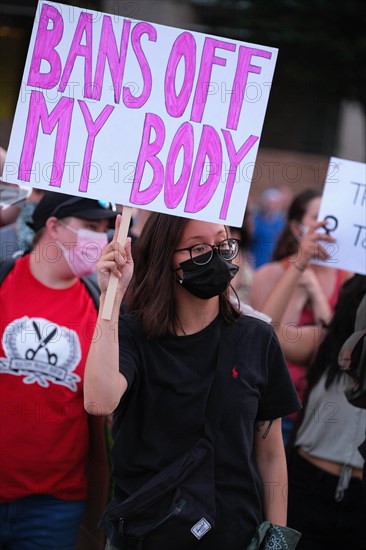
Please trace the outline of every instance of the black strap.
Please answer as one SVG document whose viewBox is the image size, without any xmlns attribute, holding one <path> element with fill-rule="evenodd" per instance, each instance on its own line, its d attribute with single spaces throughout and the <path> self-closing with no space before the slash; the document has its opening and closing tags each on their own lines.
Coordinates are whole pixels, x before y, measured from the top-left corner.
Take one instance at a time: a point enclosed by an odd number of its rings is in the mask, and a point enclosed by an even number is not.
<svg viewBox="0 0 366 550">
<path fill-rule="evenodd" d="M 222 416 L 229 395 L 228 386 L 231 379 L 231 374 L 233 366 L 237 329 L 237 325 L 230 325 L 224 322 L 221 330 L 217 364 L 207 403 L 205 415 L 205 436 L 212 444 L 215 441 Z"/>
<path fill-rule="evenodd" d="M 98 312 L 99 308 L 100 290 L 97 283 L 92 277 L 88 276 L 84 277 L 83 276 L 80 280 L 85 286 L 89 294 L 93 301 L 95 307 Z"/>
<path fill-rule="evenodd" d="M 17 258 L 13 257 L 10 257 L 0 263 L 0 287 L 3 282 L 12 269 L 14 268 L 16 261 Z"/>
</svg>

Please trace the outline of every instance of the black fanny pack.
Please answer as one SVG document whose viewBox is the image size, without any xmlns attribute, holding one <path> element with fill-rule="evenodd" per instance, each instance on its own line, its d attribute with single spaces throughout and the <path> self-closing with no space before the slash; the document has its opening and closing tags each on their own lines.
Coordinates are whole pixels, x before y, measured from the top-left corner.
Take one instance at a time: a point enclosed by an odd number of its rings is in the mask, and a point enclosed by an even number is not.
<svg viewBox="0 0 366 550">
<path fill-rule="evenodd" d="M 198 547 L 200 542 L 214 536 L 215 522 L 215 487 L 214 464 L 214 443 L 224 407 L 226 395 L 225 388 L 230 375 L 234 353 L 234 327 L 225 324 L 221 332 L 217 367 L 206 407 L 204 436 L 186 453 L 154 476 L 145 484 L 123 501 L 116 499 L 111 501 L 100 522 L 100 526 L 105 532 L 112 545 L 122 550 L 187 550 Z"/>
<path fill-rule="evenodd" d="M 102 523 L 112 544 L 118 548 L 127 549 L 162 550 L 166 548 L 188 549 L 215 527 L 215 495 L 212 444 L 203 438 L 183 456 L 171 464 L 152 478 L 137 491 L 121 502 L 112 501 L 102 519 Z"/>
</svg>

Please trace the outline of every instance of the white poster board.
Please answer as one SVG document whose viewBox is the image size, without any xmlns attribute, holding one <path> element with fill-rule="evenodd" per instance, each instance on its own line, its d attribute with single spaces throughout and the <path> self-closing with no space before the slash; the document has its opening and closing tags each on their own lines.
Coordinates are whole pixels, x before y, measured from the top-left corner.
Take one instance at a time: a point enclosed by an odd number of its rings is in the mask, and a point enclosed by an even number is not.
<svg viewBox="0 0 366 550">
<path fill-rule="evenodd" d="M 335 245 L 325 244 L 330 256 L 329 260 L 324 265 L 360 274 L 366 275 L 366 164 L 337 158 L 331 158 L 328 169 L 318 218 L 319 221 L 328 218 L 328 224 L 327 229 L 336 240 Z"/>
<path fill-rule="evenodd" d="M 4 181 L 85 197 L 106 200 L 120 204 L 202 220 L 241 226 L 253 172 L 277 56 L 276 49 L 116 16 L 40 0 L 38 5 L 3 175 Z"/>
</svg>

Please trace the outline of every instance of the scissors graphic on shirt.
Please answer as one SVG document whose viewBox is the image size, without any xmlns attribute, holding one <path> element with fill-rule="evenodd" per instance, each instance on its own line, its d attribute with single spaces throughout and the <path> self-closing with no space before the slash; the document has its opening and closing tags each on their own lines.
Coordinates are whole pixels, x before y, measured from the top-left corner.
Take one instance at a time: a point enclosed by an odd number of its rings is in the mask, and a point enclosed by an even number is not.
<svg viewBox="0 0 366 550">
<path fill-rule="evenodd" d="M 48 363 L 52 365 L 56 365 L 58 360 L 57 355 L 49 352 L 47 346 L 48 342 L 52 339 L 57 332 L 57 327 L 53 329 L 50 333 L 46 338 L 42 338 L 38 325 L 33 321 L 32 323 L 37 335 L 39 341 L 37 349 L 29 349 L 26 351 L 25 358 L 29 360 L 34 360 L 35 357 L 41 349 L 45 349 L 46 353 L 47 353 Z"/>
</svg>

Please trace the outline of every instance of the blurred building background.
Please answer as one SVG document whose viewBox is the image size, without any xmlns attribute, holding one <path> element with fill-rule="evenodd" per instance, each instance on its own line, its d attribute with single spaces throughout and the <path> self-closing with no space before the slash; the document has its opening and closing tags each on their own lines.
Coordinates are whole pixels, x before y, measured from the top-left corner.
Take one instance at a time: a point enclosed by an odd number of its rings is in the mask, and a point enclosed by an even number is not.
<svg viewBox="0 0 366 550">
<path fill-rule="evenodd" d="M 293 193 L 310 186 L 322 187 L 330 156 L 365 162 L 366 149 L 365 130 L 366 95 L 366 36 L 365 31 L 366 3 L 362 0 L 270 0 L 65 0 L 59 3 L 79 6 L 132 18 L 279 48 L 279 54 L 250 194 L 254 201 L 263 188 L 287 186 Z M 7 149 L 37 2 L 34 0 L 2 0 L 0 7 L 0 146 Z"/>
</svg>

